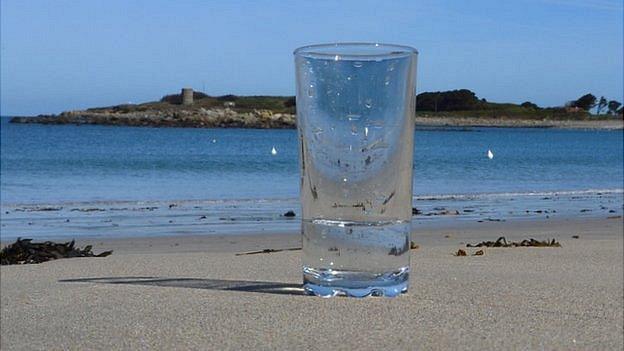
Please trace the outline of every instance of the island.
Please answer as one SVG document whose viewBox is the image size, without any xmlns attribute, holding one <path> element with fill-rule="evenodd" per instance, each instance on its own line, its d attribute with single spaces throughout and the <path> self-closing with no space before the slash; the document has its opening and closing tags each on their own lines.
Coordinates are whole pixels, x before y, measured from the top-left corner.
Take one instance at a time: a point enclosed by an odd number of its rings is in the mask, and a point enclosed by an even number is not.
<svg viewBox="0 0 624 351">
<path fill-rule="evenodd" d="M 63 112 L 57 115 L 43 115 L 28 117 L 13 117 L 10 123 L 67 124 L 81 125 L 86 124 L 126 126 L 214 128 L 239 128 L 284 129 L 296 127 L 296 101 L 294 96 L 238 96 L 234 95 L 212 96 L 184 87 L 179 94 L 166 95 L 158 101 L 135 104 L 122 104 L 113 106 Z M 417 95 L 416 126 L 424 128 L 433 127 L 519 127 L 605 129 L 624 129 L 621 104 L 615 100 L 607 101 L 603 96 L 599 101 L 592 94 L 587 94 L 560 107 L 542 108 L 528 101 L 519 105 L 508 103 L 493 103 L 477 97 L 475 93 L 467 89 L 460 89 L 451 91 L 422 93 Z M 595 115 L 588 112 L 596 107 Z"/>
</svg>

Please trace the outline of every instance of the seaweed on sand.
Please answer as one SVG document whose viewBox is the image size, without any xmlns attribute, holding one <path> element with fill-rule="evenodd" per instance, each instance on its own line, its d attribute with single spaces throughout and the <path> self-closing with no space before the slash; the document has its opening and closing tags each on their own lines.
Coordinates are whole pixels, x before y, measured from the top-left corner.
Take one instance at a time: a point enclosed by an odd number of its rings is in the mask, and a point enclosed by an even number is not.
<svg viewBox="0 0 624 351">
<path fill-rule="evenodd" d="M 303 249 L 300 247 L 293 247 L 295 248 L 275 249 L 266 249 L 254 251 L 236 253 L 235 256 L 262 254 L 273 253 L 285 251 L 298 251 Z M 419 245 L 412 241 L 411 241 L 409 245 L 409 249 L 414 250 L 419 249 Z M 396 248 L 392 248 L 389 254 L 392 255 L 398 255 L 405 252 L 405 251 L 398 253 Z M 332 247 L 327 250 L 333 252 L 340 252 L 339 248 L 335 247 Z"/>
<path fill-rule="evenodd" d="M 505 237 L 500 237 L 495 241 L 484 241 L 477 244 L 467 244 L 466 247 L 561 247 L 561 244 L 554 239 L 550 240 L 539 241 L 533 238 L 529 239 L 522 240 L 521 242 L 508 242 Z"/>
<path fill-rule="evenodd" d="M 0 265 L 23 264 L 34 264 L 62 258 L 85 257 L 105 257 L 110 255 L 113 251 L 106 251 L 96 255 L 91 251 L 92 246 L 88 245 L 81 249 L 74 246 L 75 244 L 74 240 L 64 243 L 56 243 L 49 241 L 41 243 L 33 243 L 31 239 L 24 239 L 18 238 L 15 243 L 9 245 L 0 250 Z"/>
</svg>

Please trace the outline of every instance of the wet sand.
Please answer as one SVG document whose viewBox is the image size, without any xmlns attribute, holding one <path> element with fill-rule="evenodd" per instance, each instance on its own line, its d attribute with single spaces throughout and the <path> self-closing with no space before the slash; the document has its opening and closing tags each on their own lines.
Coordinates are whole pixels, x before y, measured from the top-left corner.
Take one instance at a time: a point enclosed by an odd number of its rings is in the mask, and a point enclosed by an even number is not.
<svg viewBox="0 0 624 351">
<path fill-rule="evenodd" d="M 91 237 L 94 241 L 104 238 L 170 236 L 187 236 L 293 233 L 300 229 L 300 211 L 299 198 L 265 200 L 203 200 L 94 202 L 0 205 L 0 225 L 3 241 L 13 240 L 18 237 L 40 240 L 52 239 L 67 240 Z M 624 207 L 622 190 L 603 190 L 560 192 L 506 193 L 421 196 L 414 197 L 413 224 L 419 228 L 460 227 L 477 223 L 492 223 L 518 220 L 523 221 L 562 220 L 568 218 L 604 218 L 623 215 Z M 284 216 L 288 211 L 294 211 L 295 217 Z"/>
<path fill-rule="evenodd" d="M 301 295 L 300 252 L 294 251 L 236 257 L 236 252 L 268 248 L 298 247 L 299 239 L 297 232 L 257 235 L 163 236 L 153 238 L 81 239 L 78 244 L 94 244 L 94 252 L 115 249 L 114 255 L 104 258 L 65 259 L 34 265 L 0 267 L 1 332 L 0 349 L 25 349 L 324 349 L 621 349 L 623 342 L 624 275 L 623 226 L 621 218 L 612 218 L 510 220 L 506 222 L 472 222 L 426 228 L 415 225 L 413 239 L 421 248 L 412 251 L 412 271 L 410 293 L 397 298 L 323 299 Z M 455 257 L 451 254 L 461 248 L 473 253 L 465 244 L 495 239 L 502 235 L 511 240 L 555 238 L 562 244 L 562 248 L 487 248 L 484 256 Z"/>
</svg>

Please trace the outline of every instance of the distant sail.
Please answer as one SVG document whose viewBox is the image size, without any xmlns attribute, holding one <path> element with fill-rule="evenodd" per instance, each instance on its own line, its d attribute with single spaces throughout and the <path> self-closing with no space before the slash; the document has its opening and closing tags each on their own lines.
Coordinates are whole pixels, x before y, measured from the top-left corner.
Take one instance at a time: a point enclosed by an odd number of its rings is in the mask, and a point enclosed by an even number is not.
<svg viewBox="0 0 624 351">
<path fill-rule="evenodd" d="M 275 147 L 273 147 L 271 151 L 272 156 L 273 155 L 276 155 L 277 153 L 277 151 Z"/>
<path fill-rule="evenodd" d="M 489 159 L 493 159 L 494 155 L 490 149 L 489 148 L 487 152 L 487 156 Z"/>
</svg>

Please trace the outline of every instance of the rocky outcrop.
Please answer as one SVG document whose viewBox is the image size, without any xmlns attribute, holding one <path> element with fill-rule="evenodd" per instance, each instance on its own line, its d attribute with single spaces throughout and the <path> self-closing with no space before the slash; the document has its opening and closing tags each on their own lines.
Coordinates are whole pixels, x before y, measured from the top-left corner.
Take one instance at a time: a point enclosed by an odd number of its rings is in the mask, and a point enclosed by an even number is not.
<svg viewBox="0 0 624 351">
<path fill-rule="evenodd" d="M 270 110 L 256 109 L 249 111 L 239 111 L 229 108 L 208 108 L 201 107 L 189 109 L 172 108 L 168 109 L 148 109 L 137 111 L 127 111 L 117 108 L 107 108 L 64 112 L 58 115 L 41 115 L 34 117 L 15 117 L 11 119 L 11 123 L 68 124 L 91 124 L 129 126 L 171 127 L 216 128 L 246 128 L 269 129 L 287 129 L 296 127 L 296 119 L 294 114 L 284 113 L 276 113 Z M 623 119 L 565 120 L 531 119 L 471 117 L 444 117 L 418 116 L 415 120 L 417 127 L 422 128 L 455 127 L 468 128 L 472 127 L 537 128 L 599 129 L 624 129 L 624 123 Z"/>
<path fill-rule="evenodd" d="M 296 128 L 295 115 L 284 113 L 274 113 L 269 110 L 254 110 L 247 112 L 241 112 L 226 108 L 199 108 L 186 110 L 177 109 L 165 110 L 150 110 L 127 112 L 111 110 L 102 110 L 92 111 L 88 110 L 64 112 L 58 115 L 42 115 L 34 117 L 15 117 L 11 119 L 11 123 L 67 124 L 90 124 L 132 126 L 173 127 L 220 128 L 244 128 L 275 129 Z"/>
</svg>

